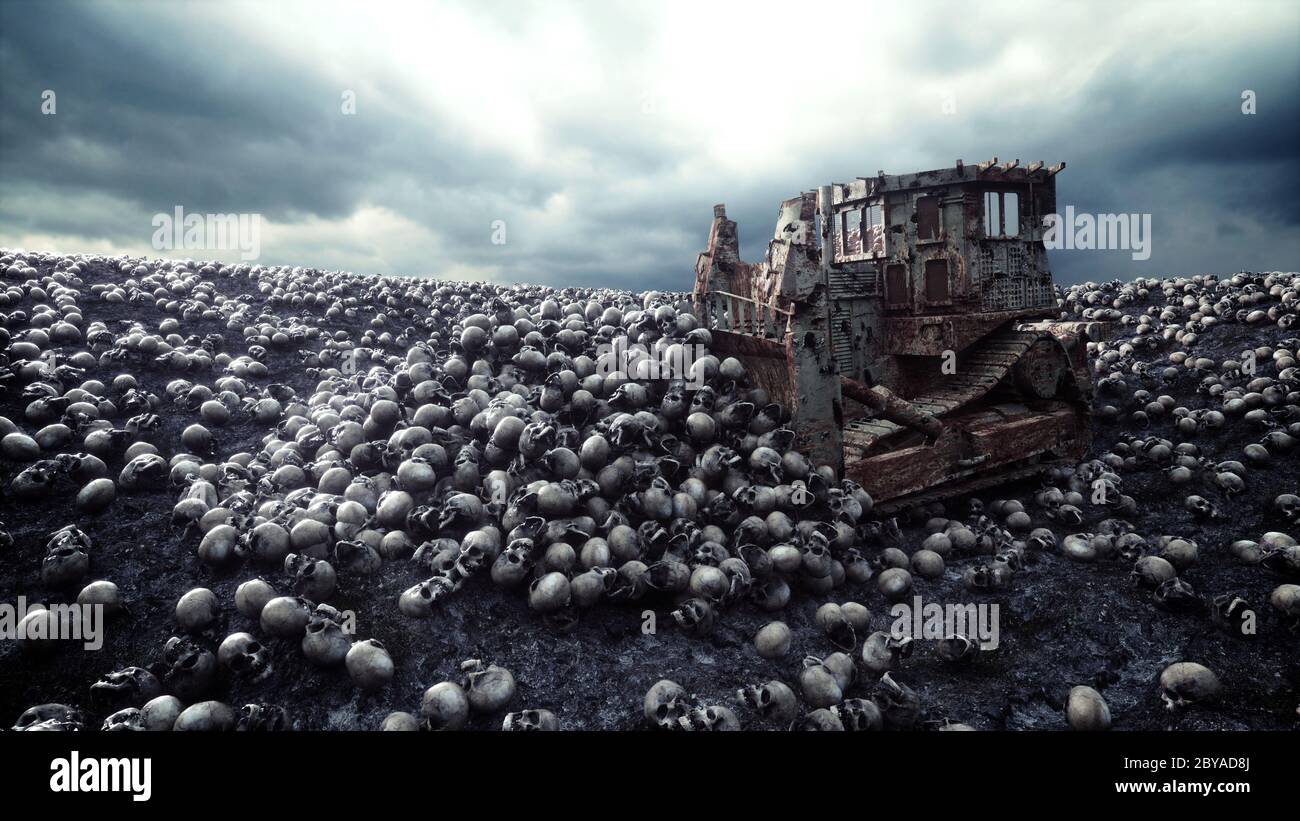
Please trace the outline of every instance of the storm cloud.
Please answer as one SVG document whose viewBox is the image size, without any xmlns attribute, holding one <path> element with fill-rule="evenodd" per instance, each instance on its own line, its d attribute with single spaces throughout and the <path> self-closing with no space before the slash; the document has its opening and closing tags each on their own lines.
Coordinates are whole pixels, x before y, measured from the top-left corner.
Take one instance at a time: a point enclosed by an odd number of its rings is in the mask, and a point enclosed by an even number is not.
<svg viewBox="0 0 1300 821">
<path fill-rule="evenodd" d="M 1069 162 L 1058 182 L 1059 203 L 1090 213 L 1151 214 L 1152 257 L 1136 263 L 1127 252 L 1052 252 L 1058 280 L 1295 268 L 1300 252 L 1300 52 L 1300 13 L 1294 3 L 885 4 L 481 2 L 423 4 L 47 2 L 0 4 L 0 245 L 67 252 L 98 251 L 151 256 L 154 213 L 261 213 L 261 262 L 385 273 L 567 285 L 686 288 L 716 201 L 740 222 L 744 256 L 760 259 L 781 199 L 827 182 L 998 158 Z M 235 250 L 184 254 L 237 260 Z M 54 91 L 55 113 L 41 111 L 45 91 Z M 1243 114 L 1243 94 L 1254 99 L 1255 114 Z"/>
</svg>

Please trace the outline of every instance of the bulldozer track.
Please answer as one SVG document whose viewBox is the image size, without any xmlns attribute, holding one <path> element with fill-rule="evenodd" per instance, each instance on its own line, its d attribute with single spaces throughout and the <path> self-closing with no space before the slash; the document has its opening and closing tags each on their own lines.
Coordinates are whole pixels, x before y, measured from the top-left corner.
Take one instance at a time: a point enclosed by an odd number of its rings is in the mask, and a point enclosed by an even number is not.
<svg viewBox="0 0 1300 821">
<path fill-rule="evenodd" d="M 1014 467 L 1008 467 L 976 477 L 946 483 L 929 490 L 888 500 L 873 507 L 875 513 L 888 515 L 919 505 L 924 505 L 988 488 L 1041 475 L 1044 468 L 1059 460 L 1052 460 Z"/>
<path fill-rule="evenodd" d="M 1002 381 L 1025 353 L 1039 340 L 1048 335 L 1041 332 L 1007 329 L 990 334 L 971 348 L 960 361 L 958 373 L 942 377 L 937 381 L 943 385 L 910 400 L 913 405 L 935 416 L 941 417 L 969 404 L 987 394 Z"/>
<path fill-rule="evenodd" d="M 1053 337 L 1045 332 L 1008 328 L 990 334 L 970 348 L 960 359 L 957 374 L 940 376 L 934 385 L 919 396 L 908 401 L 918 409 L 941 418 L 969 405 L 992 391 L 1007 375 L 1024 354 L 1040 339 Z M 878 440 L 904 429 L 891 421 L 879 418 L 869 418 L 849 421 L 844 425 L 846 445 L 861 452 Z"/>
</svg>

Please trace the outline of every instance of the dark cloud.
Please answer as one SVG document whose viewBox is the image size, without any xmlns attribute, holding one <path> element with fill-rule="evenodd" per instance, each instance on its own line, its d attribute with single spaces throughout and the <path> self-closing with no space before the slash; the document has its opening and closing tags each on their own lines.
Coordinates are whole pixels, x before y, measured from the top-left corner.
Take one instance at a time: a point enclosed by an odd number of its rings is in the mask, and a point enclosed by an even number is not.
<svg viewBox="0 0 1300 821">
<path fill-rule="evenodd" d="M 180 25 L 150 25 L 149 14 L 132 14 L 136 7 L 110 7 L 58 2 L 4 6 L 3 107 L 0 111 L 0 173 L 7 181 L 36 182 L 56 189 L 105 191 L 154 213 L 180 202 L 195 211 L 258 212 L 274 220 L 303 215 L 334 217 L 349 215 L 377 175 L 393 174 L 395 158 L 413 151 L 391 145 L 410 133 L 399 110 L 365 118 L 340 118 L 340 88 L 268 50 L 243 50 L 217 32 L 205 32 Z M 421 171 L 452 184 L 469 181 L 447 154 L 421 156 Z M 57 92 L 58 114 L 51 117 L 36 116 L 43 88 Z"/>
<path fill-rule="evenodd" d="M 563 82 L 531 91 L 537 109 L 512 120 L 509 94 L 475 85 L 497 75 L 500 53 L 473 55 L 457 71 L 421 75 L 414 57 L 378 43 L 342 54 L 304 18 L 262 33 L 246 19 L 249 7 L 48 2 L 0 4 L 0 235 L 147 250 L 151 215 L 181 205 L 191 212 L 258 212 L 276 226 L 263 242 L 263 262 L 351 265 L 381 273 L 461 273 L 552 284 L 684 288 L 717 201 L 740 223 L 744 256 L 761 259 L 780 200 L 821 183 L 992 157 L 1069 161 L 1058 187 L 1062 201 L 1085 211 L 1151 213 L 1155 233 L 1152 260 L 1135 263 L 1126 252 L 1052 254 L 1059 280 L 1245 268 L 1293 268 L 1300 251 L 1300 58 L 1294 48 L 1296 26 L 1259 30 L 1250 38 L 1191 33 L 1172 24 L 1160 42 L 1126 39 L 1121 6 L 1076 34 L 1099 46 L 1124 41 L 1087 69 L 1051 55 L 1070 35 L 1046 44 L 1046 67 L 1023 66 L 1023 47 L 1045 45 L 1004 22 L 1005 10 L 978 13 L 961 26 L 934 26 L 936 8 L 927 6 L 883 36 L 836 47 L 862 51 L 839 58 L 892 70 L 904 80 L 884 87 L 851 73 L 842 77 L 844 115 L 799 121 L 799 101 L 775 91 L 792 71 L 817 84 L 816 49 L 794 42 L 787 53 L 751 55 L 749 75 L 717 76 L 715 54 L 685 47 L 658 62 L 646 56 L 665 46 L 657 7 L 559 6 L 534 15 L 511 3 L 468 4 L 463 12 L 509 43 L 547 43 L 513 57 L 506 81 L 577 60 Z M 456 49 L 456 32 L 434 27 L 409 32 L 406 49 Z M 719 31 L 712 47 L 739 56 L 754 45 L 752 29 Z M 655 72 L 699 66 L 698 87 L 661 86 Z M 750 130 L 772 149 L 757 156 L 715 141 Z M 358 117 L 339 116 L 343 88 L 358 90 Z M 58 115 L 38 114 L 43 89 L 58 92 Z M 1241 114 L 1242 90 L 1257 93 L 1257 115 Z M 509 226 L 506 245 L 490 242 L 495 219 Z M 957 114 L 940 109 L 941 96 L 955 93 Z M 671 110 L 714 95 L 716 106 Z M 464 92 L 450 99 L 423 94 L 428 89 Z"/>
</svg>

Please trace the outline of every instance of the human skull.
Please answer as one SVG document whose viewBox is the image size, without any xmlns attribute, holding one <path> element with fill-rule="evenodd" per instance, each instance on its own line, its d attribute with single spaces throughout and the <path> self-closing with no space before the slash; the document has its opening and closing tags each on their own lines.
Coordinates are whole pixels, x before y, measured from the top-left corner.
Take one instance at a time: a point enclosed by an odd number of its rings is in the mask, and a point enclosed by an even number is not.
<svg viewBox="0 0 1300 821">
<path fill-rule="evenodd" d="M 253 683 L 260 682 L 269 676 L 272 671 L 270 650 L 247 632 L 238 632 L 225 637 L 218 649 L 218 660 L 220 664 L 233 672 L 236 676 Z"/>
</svg>

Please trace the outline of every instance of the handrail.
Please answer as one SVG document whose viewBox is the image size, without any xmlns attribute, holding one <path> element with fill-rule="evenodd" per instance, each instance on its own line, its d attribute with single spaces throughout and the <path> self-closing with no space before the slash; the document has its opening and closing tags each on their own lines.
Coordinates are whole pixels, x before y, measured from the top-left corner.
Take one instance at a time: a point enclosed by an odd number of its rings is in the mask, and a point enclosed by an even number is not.
<svg viewBox="0 0 1300 821">
<path fill-rule="evenodd" d="M 794 316 L 794 311 L 790 309 L 786 309 L 766 303 L 761 303 L 753 298 L 722 291 L 705 291 L 706 295 L 715 295 L 724 296 L 761 306 L 771 311 L 781 313 L 788 316 Z"/>
<path fill-rule="evenodd" d="M 776 315 L 785 315 L 787 328 L 794 311 L 763 303 L 749 297 L 722 291 L 704 291 L 707 300 L 711 324 L 715 328 L 763 338 L 776 338 L 784 332 Z M 768 317 L 769 311 L 772 315 L 770 323 Z"/>
</svg>

